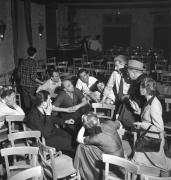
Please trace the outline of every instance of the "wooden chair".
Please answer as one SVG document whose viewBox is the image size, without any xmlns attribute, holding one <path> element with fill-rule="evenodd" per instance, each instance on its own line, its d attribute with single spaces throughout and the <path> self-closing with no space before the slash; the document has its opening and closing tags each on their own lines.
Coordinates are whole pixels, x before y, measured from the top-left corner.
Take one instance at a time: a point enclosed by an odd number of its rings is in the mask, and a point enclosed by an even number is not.
<svg viewBox="0 0 171 180">
<path fill-rule="evenodd" d="M 171 107 L 170 109 L 171 105 L 171 98 L 166 98 L 164 99 L 166 106 L 166 112 L 167 112 L 171 111 Z"/>
<path fill-rule="evenodd" d="M 109 180 L 110 178 L 110 180 L 114 179 L 115 180 L 116 178 L 110 175 L 109 170 L 109 165 L 111 164 L 116 165 L 125 169 L 125 178 L 123 179 L 128 180 L 135 180 L 137 176 L 138 166 L 137 166 L 133 163 L 130 161 L 126 159 L 115 156 L 114 155 L 102 154 L 102 160 L 105 164 L 105 180 Z M 131 177 L 132 174 L 132 179 Z M 117 179 L 119 180 L 118 177 Z"/>
<path fill-rule="evenodd" d="M 20 130 L 15 128 L 16 123 L 21 123 L 22 125 L 22 130 L 25 131 L 26 129 L 26 127 L 23 121 L 24 121 L 25 116 L 23 115 L 8 115 L 10 116 L 6 116 L 6 121 L 8 122 L 9 134 L 16 132 L 17 132 Z"/>
<path fill-rule="evenodd" d="M 43 173 L 44 179 L 51 179 L 56 180 L 61 178 L 70 177 L 69 179 L 73 179 L 71 180 L 78 179 L 78 180 L 80 179 L 79 175 L 76 171 L 73 166 L 72 158 L 71 158 L 68 156 L 63 154 L 60 151 L 56 153 L 56 152 L 55 148 L 49 147 L 45 145 L 39 141 L 38 143 L 39 149 L 40 163 L 43 169 Z"/>
<path fill-rule="evenodd" d="M 55 69 L 56 63 L 56 57 L 51 57 L 47 59 L 46 68 L 49 69 Z"/>
<path fill-rule="evenodd" d="M 38 148 L 39 147 L 12 147 L 10 148 L 5 148 L 0 150 L 1 152 L 1 157 L 2 155 L 5 159 L 5 165 L 8 179 L 10 177 L 11 177 L 14 172 L 15 171 L 22 170 L 20 169 L 25 169 L 33 167 L 35 167 L 37 162 Z M 31 156 L 31 157 L 30 161 L 25 164 L 18 164 L 20 163 L 11 165 L 9 163 L 9 156 L 17 156 L 15 155 L 19 156 L 23 155 L 27 155 Z"/>
<path fill-rule="evenodd" d="M 92 71 L 94 76 L 98 78 L 99 76 L 103 76 L 103 77 L 107 75 L 108 73 L 108 71 L 104 69 L 99 69 L 93 68 Z"/>
<path fill-rule="evenodd" d="M 92 107 L 94 111 L 94 113 L 96 113 L 99 118 L 111 120 L 112 119 L 114 114 L 115 106 L 113 105 L 98 103 L 92 103 Z"/>
<path fill-rule="evenodd" d="M 104 67 L 103 68 L 102 64 L 104 60 L 105 59 L 93 59 L 95 60 L 91 60 L 93 64 L 93 68 L 103 69 Z"/>
<path fill-rule="evenodd" d="M 161 81 L 162 83 L 169 84 L 171 83 L 171 72 L 166 71 L 164 72 L 160 75 Z"/>
<path fill-rule="evenodd" d="M 114 70 L 115 66 L 115 62 L 111 61 L 108 61 L 107 64 L 107 69 L 108 73 L 112 73 Z"/>
<path fill-rule="evenodd" d="M 32 178 L 37 178 L 41 179 L 40 178 L 42 179 L 42 170 L 41 166 L 35 166 L 37 167 L 30 168 L 19 173 L 15 175 L 8 179 L 9 180 L 26 180 Z"/>
<path fill-rule="evenodd" d="M 40 139 L 41 135 L 40 131 L 22 131 L 24 132 L 20 132 L 8 134 L 8 139 L 11 143 L 11 146 L 14 147 L 19 145 L 14 142 L 17 140 L 21 140 L 25 139 L 26 141 L 23 142 L 28 146 L 29 146 L 28 140 L 31 140 L 29 139 L 34 140 L 32 139 L 36 140 L 37 143 L 39 139 Z"/>
</svg>

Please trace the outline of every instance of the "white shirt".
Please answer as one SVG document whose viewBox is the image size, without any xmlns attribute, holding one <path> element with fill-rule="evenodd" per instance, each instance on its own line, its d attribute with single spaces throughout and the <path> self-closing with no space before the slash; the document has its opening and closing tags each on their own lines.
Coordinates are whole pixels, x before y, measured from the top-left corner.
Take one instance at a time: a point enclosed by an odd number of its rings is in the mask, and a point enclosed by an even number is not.
<svg viewBox="0 0 171 180">
<path fill-rule="evenodd" d="M 113 72 L 110 77 L 108 81 L 107 85 L 104 92 L 105 95 L 108 94 L 113 91 L 113 87 L 116 86 L 116 92 L 119 93 L 119 88 L 120 84 L 121 76 L 117 71 L 113 71 Z M 130 85 L 131 84 L 126 83 L 124 79 L 123 80 L 123 94 L 125 94 L 125 96 L 128 92 Z"/>
<path fill-rule="evenodd" d="M 42 90 L 45 90 L 49 92 L 51 97 L 55 97 L 58 95 L 54 93 L 54 92 L 56 88 L 61 86 L 61 80 L 58 81 L 60 82 L 55 82 L 50 79 L 46 81 L 43 85 L 39 86 L 36 92 L 38 92 Z"/>
<path fill-rule="evenodd" d="M 6 106 L 5 100 L 4 102 L 1 98 L 0 103 L 0 116 L 15 115 L 25 115 L 24 111 L 22 110 L 20 106 L 17 105 L 15 108 L 15 109 L 10 108 L 7 104 Z"/>
<path fill-rule="evenodd" d="M 79 79 L 78 80 L 76 84 L 76 88 L 77 88 L 81 91 L 84 93 L 82 94 L 86 93 L 84 94 L 89 94 L 90 92 L 90 88 L 97 80 L 95 77 L 89 76 L 88 85 L 87 84 L 83 82 Z"/>
</svg>

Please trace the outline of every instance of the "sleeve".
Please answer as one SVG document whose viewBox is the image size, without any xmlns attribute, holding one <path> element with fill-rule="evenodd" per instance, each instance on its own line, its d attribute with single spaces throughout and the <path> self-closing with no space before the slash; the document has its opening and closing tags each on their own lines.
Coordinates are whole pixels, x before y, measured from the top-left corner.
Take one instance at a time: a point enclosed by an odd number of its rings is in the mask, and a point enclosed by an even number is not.
<svg viewBox="0 0 171 180">
<path fill-rule="evenodd" d="M 46 81 L 44 84 L 39 86 L 36 92 L 40 92 L 39 91 L 48 89 L 49 85 L 48 81 L 47 83 Z"/>
<path fill-rule="evenodd" d="M 81 100 L 85 97 L 84 96 L 83 93 L 79 90 L 80 89 L 75 88 L 76 93 L 80 101 Z"/>
<path fill-rule="evenodd" d="M 82 84 L 80 79 L 78 79 L 76 84 L 76 88 L 80 90 L 81 92 L 82 88 Z"/>
<path fill-rule="evenodd" d="M 62 91 L 56 98 L 54 103 L 52 104 L 55 105 L 53 106 L 60 107 L 63 102 L 64 98 L 64 95 Z"/>
</svg>

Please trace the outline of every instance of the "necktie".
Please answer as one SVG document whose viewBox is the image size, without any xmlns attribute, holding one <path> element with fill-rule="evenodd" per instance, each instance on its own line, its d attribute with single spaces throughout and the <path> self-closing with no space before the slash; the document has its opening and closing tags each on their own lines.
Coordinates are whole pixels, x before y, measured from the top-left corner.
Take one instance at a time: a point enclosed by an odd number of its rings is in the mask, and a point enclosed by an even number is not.
<svg viewBox="0 0 171 180">
<path fill-rule="evenodd" d="M 118 96 L 118 98 L 121 99 L 123 95 L 123 78 L 121 76 L 120 82 Z"/>
</svg>

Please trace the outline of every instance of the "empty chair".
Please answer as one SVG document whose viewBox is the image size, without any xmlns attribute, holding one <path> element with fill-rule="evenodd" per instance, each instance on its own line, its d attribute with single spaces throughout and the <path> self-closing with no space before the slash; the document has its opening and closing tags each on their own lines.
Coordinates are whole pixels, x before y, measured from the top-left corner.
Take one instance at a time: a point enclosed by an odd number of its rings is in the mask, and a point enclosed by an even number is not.
<svg viewBox="0 0 171 180">
<path fill-rule="evenodd" d="M 5 121 L 5 116 L 1 116 L 0 119 L 0 143 L 2 143 L 9 138 L 7 136 L 8 134 L 8 128 L 4 125 Z"/>
<path fill-rule="evenodd" d="M 47 61 L 46 65 L 47 69 L 55 69 L 56 63 L 56 57 L 51 57 L 47 59 Z"/>
<path fill-rule="evenodd" d="M 43 175 L 45 179 L 51 179 L 56 180 L 61 178 L 70 177 L 71 180 L 77 179 L 79 180 L 79 176 L 73 166 L 72 158 L 68 156 L 63 154 L 60 151 L 56 153 L 56 152 L 55 148 L 49 147 L 45 145 L 39 141 L 38 144 L 39 147 L 40 163 L 43 169 Z"/>
<path fill-rule="evenodd" d="M 115 62 L 113 61 L 108 61 L 107 64 L 107 69 L 108 73 L 110 73 L 114 71 L 115 67 Z"/>
<path fill-rule="evenodd" d="M 115 106 L 113 105 L 98 103 L 92 103 L 92 107 L 94 111 L 94 113 L 96 113 L 99 118 L 111 120 L 113 117 L 114 112 L 115 108 Z"/>
<path fill-rule="evenodd" d="M 17 172 L 22 170 L 20 169 L 25 169 L 33 167 L 35 167 L 37 163 L 38 147 L 12 147 L 10 148 L 5 148 L 0 150 L 1 152 L 1 157 L 2 155 L 5 159 L 5 164 L 7 175 L 8 178 L 12 176 L 12 174 L 16 173 Z M 23 163 L 21 164 L 18 162 L 14 164 L 10 165 L 9 160 L 9 156 L 20 156 L 22 155 L 27 155 L 31 156 L 31 158 L 28 162 L 28 158 L 27 160 L 23 165 Z"/>
<path fill-rule="evenodd" d="M 6 117 L 6 121 L 8 122 L 9 134 L 12 133 L 17 132 L 20 130 L 18 129 L 17 129 L 18 127 L 19 129 L 18 125 L 17 128 L 16 128 L 16 125 L 18 123 L 20 123 L 22 125 L 22 129 L 23 131 L 27 129 L 26 128 L 24 122 L 23 123 L 25 116 L 23 115 L 9 115 L 7 116 Z"/>
<path fill-rule="evenodd" d="M 42 170 L 41 166 L 35 166 L 37 167 L 30 168 L 19 173 L 15 175 L 8 179 L 9 180 L 26 180 L 32 178 L 39 178 L 43 179 L 41 178 L 42 176 Z"/>
<path fill-rule="evenodd" d="M 121 167 L 125 169 L 125 178 L 123 179 L 128 180 L 135 180 L 137 176 L 138 166 L 135 165 L 135 164 L 128 160 L 123 158 L 121 158 L 117 156 L 105 154 L 102 154 L 102 160 L 105 164 L 105 180 L 113 179 L 117 179 L 111 175 L 110 176 L 109 165 L 111 164 Z"/>
</svg>

